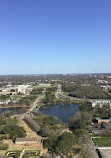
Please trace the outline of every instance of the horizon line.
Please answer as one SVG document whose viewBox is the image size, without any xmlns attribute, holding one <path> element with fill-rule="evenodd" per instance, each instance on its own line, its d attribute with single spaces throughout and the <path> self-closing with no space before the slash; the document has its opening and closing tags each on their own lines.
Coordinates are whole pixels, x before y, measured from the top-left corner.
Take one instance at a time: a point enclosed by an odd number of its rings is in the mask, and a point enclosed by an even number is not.
<svg viewBox="0 0 111 158">
<path fill-rule="evenodd" d="M 96 73 L 98 72 L 93 73 L 87 72 L 89 73 L 43 73 L 39 74 L 41 73 L 37 73 L 31 74 L 32 73 L 28 74 L 0 74 L 0 76 L 28 76 L 41 75 L 73 75 L 86 74 L 111 74 L 111 72 L 100 72 Z"/>
</svg>

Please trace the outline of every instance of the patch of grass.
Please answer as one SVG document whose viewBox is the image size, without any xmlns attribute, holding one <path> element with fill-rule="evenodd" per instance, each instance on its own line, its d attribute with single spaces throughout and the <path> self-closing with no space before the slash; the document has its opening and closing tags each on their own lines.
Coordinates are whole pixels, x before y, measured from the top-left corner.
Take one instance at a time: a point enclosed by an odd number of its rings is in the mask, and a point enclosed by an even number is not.
<svg viewBox="0 0 111 158">
<path fill-rule="evenodd" d="M 13 95 L 12 98 L 14 99 L 18 98 L 16 99 L 24 97 L 24 95 Z"/>
<path fill-rule="evenodd" d="M 94 134 L 90 134 L 91 137 L 98 137 L 98 135 Z"/>
<path fill-rule="evenodd" d="M 79 99 L 81 100 L 77 99 L 79 100 L 75 99 L 71 101 L 73 102 L 71 103 L 81 104 L 85 102 L 85 100 L 83 100 Z"/>
<path fill-rule="evenodd" d="M 22 127 L 23 127 L 26 132 L 26 137 L 37 137 L 37 136 L 36 132 L 32 131 L 32 129 L 30 129 L 28 125 L 22 120 L 21 119 L 19 126 Z"/>
<path fill-rule="evenodd" d="M 107 147 L 111 146 L 111 137 L 102 137 L 100 138 L 92 138 L 93 142 L 94 142 L 95 146 L 107 146 Z"/>
<path fill-rule="evenodd" d="M 69 92 L 63 92 L 63 95 L 68 96 L 69 94 Z"/>
</svg>

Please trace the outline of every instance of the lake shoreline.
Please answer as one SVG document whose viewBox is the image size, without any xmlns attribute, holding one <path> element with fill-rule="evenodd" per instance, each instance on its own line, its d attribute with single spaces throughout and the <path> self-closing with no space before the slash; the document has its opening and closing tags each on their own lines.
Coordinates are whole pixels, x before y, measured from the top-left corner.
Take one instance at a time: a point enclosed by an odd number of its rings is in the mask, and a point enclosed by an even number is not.
<svg viewBox="0 0 111 158">
<path fill-rule="evenodd" d="M 54 104 L 51 106 L 50 107 L 46 105 L 44 107 L 44 105 L 39 108 L 40 109 L 36 111 L 43 113 L 41 114 L 43 114 L 51 116 L 55 116 L 60 120 L 62 120 L 65 124 L 69 118 L 73 116 L 73 114 L 77 113 L 79 110 L 79 106 L 78 104 L 66 103 L 68 104 L 61 103 L 63 104 Z"/>
</svg>

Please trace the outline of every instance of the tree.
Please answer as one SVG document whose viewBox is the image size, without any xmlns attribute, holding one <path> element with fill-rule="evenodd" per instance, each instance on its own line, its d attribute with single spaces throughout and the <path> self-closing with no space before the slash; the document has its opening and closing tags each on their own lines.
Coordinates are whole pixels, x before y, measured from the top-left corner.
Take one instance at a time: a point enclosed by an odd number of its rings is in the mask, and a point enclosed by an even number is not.
<svg viewBox="0 0 111 158">
<path fill-rule="evenodd" d="M 55 153 L 58 155 L 66 155 L 72 150 L 72 146 L 76 143 L 76 136 L 74 134 L 65 132 L 66 133 L 64 133 L 59 137 L 58 137 L 55 147 Z"/>
<path fill-rule="evenodd" d="M 73 131 L 75 131 L 77 129 L 86 129 L 86 122 L 83 120 L 81 119 L 79 119 L 75 121 L 70 123 L 69 121 L 69 128 Z"/>
<path fill-rule="evenodd" d="M 81 112 L 81 119 L 83 119 L 87 124 L 92 122 L 93 118 L 93 117 L 90 113 L 86 111 L 87 112 Z"/>
<path fill-rule="evenodd" d="M 17 138 L 15 137 L 25 137 L 26 136 L 26 132 L 22 127 L 18 127 L 17 125 L 8 124 L 10 125 L 6 125 L 1 131 L 1 134 L 9 134 L 9 137 L 14 140 Z"/>
<path fill-rule="evenodd" d="M 44 145 L 43 143 L 44 148 L 48 148 L 49 152 L 50 150 L 54 150 L 54 146 L 56 143 L 58 137 L 49 137 L 48 139 L 44 140 Z"/>
</svg>

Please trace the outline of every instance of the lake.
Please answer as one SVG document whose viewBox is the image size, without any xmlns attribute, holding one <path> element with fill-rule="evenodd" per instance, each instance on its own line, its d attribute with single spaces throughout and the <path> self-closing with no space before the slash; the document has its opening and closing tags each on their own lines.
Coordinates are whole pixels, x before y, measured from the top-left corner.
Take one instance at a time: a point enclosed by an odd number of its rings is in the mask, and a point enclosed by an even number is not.
<svg viewBox="0 0 111 158">
<path fill-rule="evenodd" d="M 38 111 L 42 113 L 43 114 L 49 115 L 50 116 L 54 116 L 58 117 L 58 119 L 63 121 L 65 124 L 69 118 L 73 116 L 73 114 L 75 114 L 79 109 L 79 108 L 78 104 L 57 104 L 59 105 L 54 105 L 49 108 L 48 109 L 46 105 L 41 107 Z"/>
<path fill-rule="evenodd" d="M 16 114 L 21 114 L 27 111 L 27 107 L 14 107 L 4 108 L 0 107 L 0 115 L 4 112 L 8 111 L 12 111 Z"/>
</svg>

